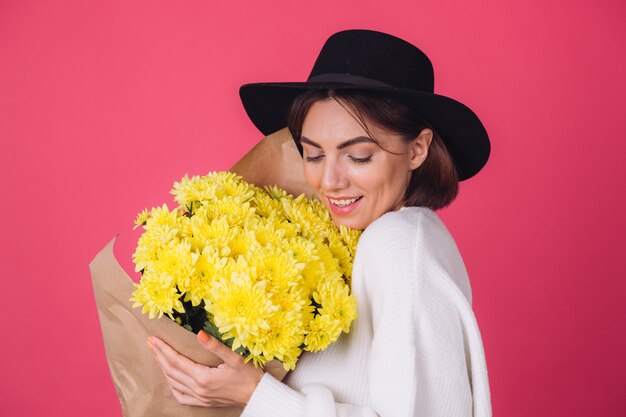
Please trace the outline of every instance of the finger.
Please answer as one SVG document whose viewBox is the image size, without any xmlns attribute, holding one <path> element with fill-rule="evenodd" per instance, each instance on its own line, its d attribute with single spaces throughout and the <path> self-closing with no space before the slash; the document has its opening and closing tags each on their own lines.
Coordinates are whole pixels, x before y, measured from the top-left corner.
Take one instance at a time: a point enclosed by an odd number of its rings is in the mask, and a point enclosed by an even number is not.
<svg viewBox="0 0 626 417">
<path fill-rule="evenodd" d="M 202 400 L 173 388 L 171 388 L 171 391 L 177 401 L 181 404 L 185 405 L 202 406 L 206 406 L 210 404 L 206 401 Z"/>
<path fill-rule="evenodd" d="M 177 382 L 182 385 L 184 385 L 192 389 L 193 379 L 186 374 L 182 371 L 169 363 L 167 358 L 163 354 L 162 352 L 155 348 L 153 353 L 166 378 L 169 378 Z"/>
<path fill-rule="evenodd" d="M 185 385 L 167 375 L 165 375 L 166 380 L 171 389 L 190 396 L 195 397 L 201 400 L 203 399 L 194 392 L 192 388 Z"/>
<path fill-rule="evenodd" d="M 188 370 L 194 372 L 200 365 L 191 360 L 183 355 L 182 355 L 175 350 L 165 342 L 160 339 L 155 337 L 150 337 L 153 344 L 153 351 L 157 351 L 160 352 L 170 365 L 189 374 Z"/>
<path fill-rule="evenodd" d="M 232 350 L 217 339 L 203 331 L 198 332 L 198 340 L 205 349 L 218 357 L 226 364 L 230 366 L 235 367 L 243 365 L 244 361 L 243 357 Z"/>
<path fill-rule="evenodd" d="M 161 366 L 164 373 L 168 376 L 182 384 L 191 388 L 195 385 L 193 375 L 198 372 L 199 365 L 179 353 L 173 349 L 166 343 L 155 337 L 151 337 L 150 339 L 152 343 L 152 350 Z"/>
<path fill-rule="evenodd" d="M 174 396 L 178 402 L 184 405 L 190 405 L 208 407 L 218 408 L 223 407 L 232 407 L 234 404 L 231 402 L 226 402 L 220 399 L 214 398 L 209 398 L 203 399 L 199 398 L 183 393 L 172 388 L 171 391 Z"/>
<path fill-rule="evenodd" d="M 212 374 L 212 368 L 193 362 L 173 349 L 161 340 L 157 339 L 154 344 L 153 350 L 158 361 L 165 375 L 182 386 L 186 386 L 186 389 L 179 387 L 179 391 L 184 392 L 200 400 L 205 401 L 210 399 L 211 386 L 214 382 Z M 166 357 L 165 353 L 169 354 Z"/>
</svg>

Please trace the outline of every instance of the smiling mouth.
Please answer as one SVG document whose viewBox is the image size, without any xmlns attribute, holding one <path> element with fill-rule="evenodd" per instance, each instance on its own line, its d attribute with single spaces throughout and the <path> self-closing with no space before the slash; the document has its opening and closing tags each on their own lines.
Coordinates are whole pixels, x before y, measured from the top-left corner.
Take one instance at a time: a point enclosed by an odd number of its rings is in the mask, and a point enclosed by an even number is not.
<svg viewBox="0 0 626 417">
<path fill-rule="evenodd" d="M 357 197 L 350 199 L 337 199 L 329 198 L 330 203 L 338 207 L 345 207 L 350 205 L 354 203 L 362 198 L 362 196 L 358 197 Z"/>
</svg>

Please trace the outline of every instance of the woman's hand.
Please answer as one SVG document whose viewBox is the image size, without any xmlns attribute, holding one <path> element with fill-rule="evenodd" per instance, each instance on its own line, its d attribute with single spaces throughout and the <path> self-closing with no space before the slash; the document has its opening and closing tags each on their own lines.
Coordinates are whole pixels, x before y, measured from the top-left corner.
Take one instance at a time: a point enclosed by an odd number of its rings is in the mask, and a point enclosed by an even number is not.
<svg viewBox="0 0 626 417">
<path fill-rule="evenodd" d="M 163 341 L 153 336 L 148 338 L 147 342 L 163 371 L 174 396 L 181 404 L 210 407 L 245 406 L 249 400 L 257 385 L 263 376 L 263 370 L 255 367 L 250 363 L 244 363 L 244 358 L 202 330 L 198 335 L 198 340 L 205 349 L 223 360 L 222 364 L 215 368 L 199 364 L 178 353 Z"/>
</svg>

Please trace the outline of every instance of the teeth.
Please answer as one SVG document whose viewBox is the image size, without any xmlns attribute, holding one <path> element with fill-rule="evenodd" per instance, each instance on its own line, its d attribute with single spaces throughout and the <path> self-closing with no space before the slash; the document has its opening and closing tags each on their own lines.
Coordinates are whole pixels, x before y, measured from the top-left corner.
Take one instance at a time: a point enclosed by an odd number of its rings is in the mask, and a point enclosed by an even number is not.
<svg viewBox="0 0 626 417">
<path fill-rule="evenodd" d="M 343 207 L 351 204 L 357 201 L 360 197 L 359 197 L 348 200 L 340 200 L 330 199 L 329 197 L 329 200 L 332 204 L 337 206 L 339 207 Z"/>
</svg>

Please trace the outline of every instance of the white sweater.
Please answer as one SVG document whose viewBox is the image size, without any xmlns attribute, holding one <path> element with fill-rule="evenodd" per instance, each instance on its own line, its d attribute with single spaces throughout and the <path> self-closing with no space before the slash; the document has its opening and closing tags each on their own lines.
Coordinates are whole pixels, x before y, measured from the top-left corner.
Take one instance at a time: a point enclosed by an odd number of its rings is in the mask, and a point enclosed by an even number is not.
<svg viewBox="0 0 626 417">
<path fill-rule="evenodd" d="M 242 417 L 329 417 L 333 416 L 426 417 L 491 417 L 490 394 L 484 352 L 478 327 L 471 306 L 471 292 L 466 270 L 453 238 L 433 211 L 420 207 L 408 207 L 384 215 L 367 227 L 359 241 L 353 269 L 352 290 L 357 298 L 358 314 L 349 334 L 345 334 L 325 351 L 312 354 L 305 351 L 299 360 L 296 369 L 281 382 L 266 374 L 260 382 L 243 412 Z"/>
</svg>

